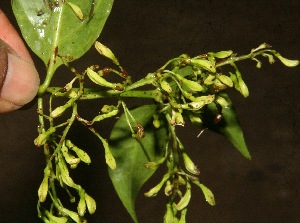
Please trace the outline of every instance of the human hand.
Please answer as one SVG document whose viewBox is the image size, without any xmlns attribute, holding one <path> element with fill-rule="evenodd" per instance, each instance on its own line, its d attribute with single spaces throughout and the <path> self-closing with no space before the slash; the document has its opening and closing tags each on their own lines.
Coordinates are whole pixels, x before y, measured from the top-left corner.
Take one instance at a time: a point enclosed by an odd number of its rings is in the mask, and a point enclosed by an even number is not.
<svg viewBox="0 0 300 223">
<path fill-rule="evenodd" d="M 31 101 L 35 96 L 37 92 L 40 82 L 38 74 L 31 57 L 24 44 L 17 32 L 7 18 L 0 8 L 0 113 L 10 112 L 19 108 Z"/>
</svg>

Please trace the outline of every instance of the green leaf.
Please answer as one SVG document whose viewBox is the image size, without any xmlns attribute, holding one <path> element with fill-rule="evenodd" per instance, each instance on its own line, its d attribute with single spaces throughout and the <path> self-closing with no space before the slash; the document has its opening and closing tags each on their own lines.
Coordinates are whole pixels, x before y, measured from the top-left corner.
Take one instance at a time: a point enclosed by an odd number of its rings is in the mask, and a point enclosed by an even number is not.
<svg viewBox="0 0 300 223">
<path fill-rule="evenodd" d="M 205 110 L 201 115 L 201 119 L 203 120 L 203 125 L 210 130 L 218 133 L 226 137 L 244 157 L 251 160 L 251 156 L 248 150 L 240 124 L 235 110 L 232 102 L 229 97 L 226 93 L 220 93 L 219 95 L 224 98 L 225 98 L 228 103 L 228 107 L 222 108 L 221 115 L 221 119 L 216 121 L 216 116 L 220 113 L 220 109 L 214 103 L 208 104 Z"/>
<path fill-rule="evenodd" d="M 167 131 L 163 124 L 158 130 L 153 125 L 153 116 L 156 112 L 156 105 L 144 105 L 132 110 L 131 113 L 134 117 L 137 123 L 143 126 L 145 135 L 140 141 L 132 137 L 132 133 L 127 123 L 125 115 L 122 115 L 113 128 L 110 138 L 110 148 L 112 153 L 116 160 L 117 166 L 115 170 L 109 170 L 109 174 L 117 193 L 125 207 L 135 222 L 137 222 L 137 217 L 135 211 L 135 200 L 139 191 L 142 186 L 151 176 L 155 171 L 155 169 L 145 167 L 145 164 L 151 161 L 157 161 L 164 156 L 164 148 L 168 139 Z"/>
<path fill-rule="evenodd" d="M 76 5 L 77 8 L 71 7 L 68 1 L 46 0 L 14 0 L 12 3 L 12 7 L 23 36 L 29 46 L 44 62 L 48 67 L 53 66 L 53 71 L 62 64 L 62 58 L 69 62 L 79 58 L 91 47 L 100 34 L 108 16 L 109 16 L 113 2 L 113 0 L 90 0 L 86 1 L 80 0 L 72 0 L 71 5 Z M 78 17 L 79 9 L 83 16 L 82 20 Z"/>
</svg>

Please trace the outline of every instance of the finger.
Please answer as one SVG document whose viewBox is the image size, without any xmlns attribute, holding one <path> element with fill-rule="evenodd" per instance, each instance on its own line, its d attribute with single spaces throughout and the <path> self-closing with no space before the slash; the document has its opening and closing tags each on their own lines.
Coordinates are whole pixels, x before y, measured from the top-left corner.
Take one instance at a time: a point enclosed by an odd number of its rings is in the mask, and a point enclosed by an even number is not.
<svg viewBox="0 0 300 223">
<path fill-rule="evenodd" d="M 29 53 L 26 48 L 23 42 L 14 28 L 1 10 L 0 11 L 0 113 L 12 111 L 17 109 L 31 101 L 35 96 L 38 89 L 39 83 L 39 77 L 35 67 Z"/>
</svg>

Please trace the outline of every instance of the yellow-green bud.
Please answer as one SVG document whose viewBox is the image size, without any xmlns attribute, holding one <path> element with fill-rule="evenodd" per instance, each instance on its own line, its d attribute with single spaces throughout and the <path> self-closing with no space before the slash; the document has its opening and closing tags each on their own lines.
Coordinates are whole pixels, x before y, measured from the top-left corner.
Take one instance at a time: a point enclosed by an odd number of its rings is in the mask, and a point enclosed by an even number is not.
<svg viewBox="0 0 300 223">
<path fill-rule="evenodd" d="M 219 74 L 221 75 L 217 75 L 217 77 L 221 82 L 230 87 L 233 87 L 233 82 L 230 77 L 229 77 L 225 75 Z"/>
<path fill-rule="evenodd" d="M 200 173 L 199 169 L 197 167 L 192 161 L 188 155 L 187 156 L 186 152 L 183 152 L 182 155 L 184 163 L 185 166 L 187 170 L 191 173 L 195 175 L 199 175 Z"/>
<path fill-rule="evenodd" d="M 217 72 L 216 71 L 216 67 L 208 60 L 204 59 L 192 59 L 190 60 L 193 65 L 197 66 L 213 73 Z"/>
<path fill-rule="evenodd" d="M 227 50 L 229 51 L 222 51 L 214 53 L 212 53 L 214 57 L 221 59 L 231 56 L 233 52 L 232 50 Z"/>
<path fill-rule="evenodd" d="M 55 132 L 56 128 L 54 127 L 50 127 L 47 131 L 40 134 L 39 135 L 34 141 L 34 144 L 38 147 L 39 147 L 45 144 L 50 135 Z"/>
<path fill-rule="evenodd" d="M 172 92 L 172 89 L 170 85 L 167 81 L 163 80 L 161 81 L 160 82 L 161 88 L 169 94 L 173 93 Z"/>
<path fill-rule="evenodd" d="M 90 214 L 94 214 L 96 210 L 96 203 L 94 199 L 86 193 L 85 194 L 85 200 L 88 210 Z"/>
<path fill-rule="evenodd" d="M 81 7 L 79 7 L 76 5 L 70 2 L 68 2 L 68 4 L 72 9 L 76 15 L 80 20 L 83 20 L 83 14 L 80 8 Z"/>
<path fill-rule="evenodd" d="M 290 67 L 294 67 L 298 65 L 299 65 L 299 60 L 291 60 L 286 58 L 282 56 L 278 53 L 273 54 L 286 66 Z"/>
<path fill-rule="evenodd" d="M 80 199 L 78 203 L 77 208 L 78 213 L 80 216 L 84 216 L 84 215 L 86 211 L 86 207 L 87 207 L 85 199 L 85 191 L 83 190 L 82 189 L 79 193 Z"/>
<path fill-rule="evenodd" d="M 113 53 L 109 48 L 97 41 L 95 43 L 95 47 L 98 52 L 102 55 L 113 61 L 116 65 L 119 65 L 119 63 L 117 59 Z"/>
<path fill-rule="evenodd" d="M 80 159 L 83 162 L 89 164 L 91 163 L 91 160 L 88 154 L 87 153 L 76 146 L 69 140 L 66 141 L 66 145 L 69 149 L 73 150 Z"/>
<path fill-rule="evenodd" d="M 44 212 L 46 216 L 47 216 L 51 223 L 66 223 L 68 222 L 68 218 L 63 216 L 64 217 L 57 217 L 51 214 L 49 211 L 45 210 L 45 212 Z"/>
<path fill-rule="evenodd" d="M 216 204 L 213 193 L 212 193 L 210 189 L 209 189 L 204 185 L 202 184 L 198 181 L 193 181 L 193 183 L 200 187 L 200 188 L 202 191 L 204 195 L 205 199 L 209 204 L 213 206 L 216 205 Z"/>
<path fill-rule="evenodd" d="M 48 176 L 44 176 L 43 180 L 38 190 L 38 194 L 39 200 L 40 202 L 44 202 L 46 199 L 48 192 L 48 180 L 49 180 Z"/>
<path fill-rule="evenodd" d="M 191 197 L 191 187 L 189 183 L 187 183 L 186 190 L 185 194 L 184 195 L 180 200 L 176 206 L 175 206 L 178 211 L 182 210 L 182 209 L 186 208 L 190 201 Z"/>
<path fill-rule="evenodd" d="M 73 220 L 77 223 L 81 223 L 81 219 L 79 215 L 78 214 L 78 213 L 71 211 L 65 208 L 62 208 L 60 209 L 62 213 L 65 213 L 63 214 L 67 215 Z"/>
</svg>

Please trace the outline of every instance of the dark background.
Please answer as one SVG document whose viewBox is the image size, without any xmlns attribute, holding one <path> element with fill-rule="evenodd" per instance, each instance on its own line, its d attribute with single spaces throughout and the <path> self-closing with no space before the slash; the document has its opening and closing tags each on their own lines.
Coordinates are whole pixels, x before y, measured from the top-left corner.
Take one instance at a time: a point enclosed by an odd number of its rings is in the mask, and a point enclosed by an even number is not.
<svg viewBox="0 0 300 223">
<path fill-rule="evenodd" d="M 212 207 L 207 204 L 199 190 L 194 189 L 187 219 L 189 223 L 230 223 L 249 222 L 295 223 L 300 222 L 300 158 L 299 135 L 300 123 L 299 82 L 299 67 L 291 69 L 285 67 L 278 62 L 272 66 L 265 59 L 262 69 L 256 69 L 254 61 L 244 62 L 239 65 L 250 90 L 250 97 L 245 99 L 235 92 L 231 93 L 243 127 L 246 140 L 252 156 L 252 162 L 242 158 L 224 138 L 206 131 L 200 138 L 196 138 L 199 131 L 189 127 L 180 130 L 189 152 L 194 155 L 194 160 L 201 169 L 201 181 L 212 189 L 216 198 L 217 206 Z M 300 59 L 300 0 L 266 0 L 262 1 L 230 0 L 223 1 L 211 0 L 116 0 L 111 14 L 101 36 L 100 40 L 112 49 L 132 77 L 136 80 L 159 67 L 170 58 L 185 53 L 195 55 L 211 51 L 232 50 L 240 54 L 246 53 L 266 41 L 285 56 Z M 43 176 L 44 160 L 42 151 L 33 145 L 33 140 L 36 136 L 37 121 L 35 112 L 36 105 L 28 109 L 0 115 L 0 223 L 9 222 L 39 222 L 36 211 L 37 190 Z M 79 145 L 85 146 L 92 157 L 93 163 L 87 168 L 80 164 L 81 175 L 75 174 L 76 180 L 82 183 L 87 190 L 96 200 L 98 205 L 96 214 L 90 217 L 90 222 L 120 222 L 124 223 L 132 222 L 114 192 L 106 171 L 101 146 L 94 137 L 79 126 L 72 130 L 72 136 Z M 143 187 L 137 202 L 137 211 L 141 222 L 161 222 L 165 209 L 165 198 L 163 194 L 153 198 L 145 198 L 142 194 L 158 181 L 152 180 Z M 96 62 L 93 50 L 80 60 L 83 68 Z M 0 0 L 0 6 L 15 24 L 10 7 L 10 1 Z M 112 123 L 106 122 L 104 127 L 99 127 L 107 137 Z M 44 72 L 43 64 L 33 55 L 42 77 Z M 82 112 L 88 115 L 93 109 L 86 106 Z"/>
</svg>

